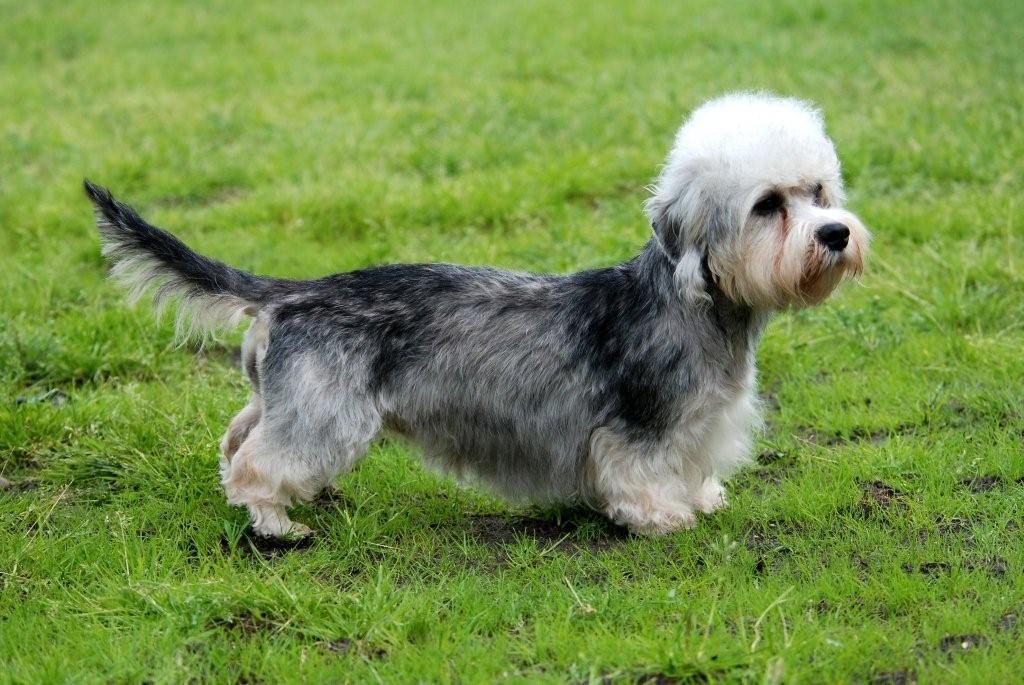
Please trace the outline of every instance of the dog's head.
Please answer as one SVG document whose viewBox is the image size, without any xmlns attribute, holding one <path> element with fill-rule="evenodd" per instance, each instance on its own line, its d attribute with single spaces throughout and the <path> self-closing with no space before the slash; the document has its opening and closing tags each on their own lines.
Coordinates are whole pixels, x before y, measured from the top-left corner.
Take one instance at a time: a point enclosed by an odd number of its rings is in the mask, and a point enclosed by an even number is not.
<svg viewBox="0 0 1024 685">
<path fill-rule="evenodd" d="M 724 293 L 732 300 L 763 309 L 806 306 L 823 301 L 845 276 L 855 276 L 861 273 L 871 235 L 857 217 L 843 208 L 844 195 L 839 161 L 831 140 L 826 136 L 820 112 L 806 102 L 763 94 L 727 94 L 702 106 L 683 124 L 646 208 L 656 237 L 670 256 L 677 260 L 676 279 L 681 290 L 703 293 L 704 263 Z"/>
</svg>

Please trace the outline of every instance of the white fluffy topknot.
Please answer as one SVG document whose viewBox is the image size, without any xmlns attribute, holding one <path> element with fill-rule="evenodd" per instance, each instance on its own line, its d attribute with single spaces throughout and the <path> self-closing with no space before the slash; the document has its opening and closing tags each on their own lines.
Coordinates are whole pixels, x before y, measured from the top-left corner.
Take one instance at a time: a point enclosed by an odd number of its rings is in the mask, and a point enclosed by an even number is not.
<svg viewBox="0 0 1024 685">
<path fill-rule="evenodd" d="M 680 128 L 665 164 L 654 186 L 654 193 L 646 205 L 651 221 L 658 221 L 662 211 L 671 211 L 680 219 L 685 219 L 687 200 L 706 200 L 709 192 L 721 196 L 724 192 L 740 198 L 765 185 L 797 186 L 816 179 L 829 184 L 834 191 L 841 192 L 840 164 L 834 146 L 826 134 L 821 111 L 806 101 L 759 92 L 739 92 L 722 96 L 709 101 L 694 111 Z M 699 181 L 699 188 L 688 187 Z"/>
</svg>

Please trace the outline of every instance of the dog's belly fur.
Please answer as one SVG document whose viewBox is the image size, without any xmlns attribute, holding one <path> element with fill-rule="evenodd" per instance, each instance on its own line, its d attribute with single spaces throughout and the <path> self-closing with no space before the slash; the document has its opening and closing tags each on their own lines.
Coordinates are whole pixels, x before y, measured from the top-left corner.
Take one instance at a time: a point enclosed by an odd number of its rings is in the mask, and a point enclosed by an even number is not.
<svg viewBox="0 0 1024 685">
<path fill-rule="evenodd" d="M 393 408 L 384 425 L 423 448 L 428 464 L 462 479 L 481 481 L 511 500 L 537 503 L 581 500 L 600 506 L 606 488 L 602 478 L 621 478 L 623 471 L 646 475 L 645 480 L 701 482 L 714 477 L 724 480 L 748 461 L 753 430 L 759 421 L 751 368 L 747 385 L 727 391 L 706 391 L 681 402 L 679 418 L 661 435 L 635 439 L 607 412 L 587 411 L 593 405 L 609 407 L 614 401 L 592 386 L 577 396 L 556 389 L 541 401 L 523 396 L 522 389 L 506 380 L 510 391 L 498 398 L 483 385 L 481 393 L 455 384 L 457 393 L 451 393 L 442 381 L 409 390 L 415 396 L 382 403 Z M 600 475 L 604 464 L 615 466 L 615 474 Z"/>
<path fill-rule="evenodd" d="M 752 393 L 751 321 L 744 311 L 724 322 L 681 309 L 648 279 L 671 278 L 670 266 L 655 251 L 646 251 L 637 260 L 612 268 L 564 277 L 538 276 L 443 265 L 386 267 L 332 277 L 267 309 L 252 329 L 244 360 L 264 405 L 264 421 L 295 460 L 317 463 L 328 477 L 353 465 L 334 467 L 324 454 L 352 452 L 353 446 L 384 426 L 408 437 L 424 449 L 428 462 L 454 475 L 480 480 L 513 500 L 543 502 L 581 499 L 601 505 L 608 474 L 596 477 L 606 457 L 630 474 L 647 474 L 654 478 L 686 474 L 699 479 L 717 474 L 713 454 L 731 452 L 715 440 L 737 403 L 748 404 Z M 742 457 L 730 455 L 724 462 L 740 462 Z"/>
</svg>

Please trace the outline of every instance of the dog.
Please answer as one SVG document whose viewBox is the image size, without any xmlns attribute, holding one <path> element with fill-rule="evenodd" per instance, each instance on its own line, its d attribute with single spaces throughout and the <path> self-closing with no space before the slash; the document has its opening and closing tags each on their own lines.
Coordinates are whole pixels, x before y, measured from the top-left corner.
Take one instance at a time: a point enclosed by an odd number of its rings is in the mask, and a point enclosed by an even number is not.
<svg viewBox="0 0 1024 685">
<path fill-rule="evenodd" d="M 844 278 L 861 274 L 871 235 L 860 220 L 845 208 L 839 159 L 818 110 L 806 102 L 762 93 L 735 93 L 702 104 L 681 127 L 645 207 L 653 234 L 636 257 L 615 266 L 565 275 L 541 275 L 441 264 L 385 265 L 303 281 L 256 276 L 198 254 L 170 234 L 151 225 L 104 189 L 85 180 L 112 275 L 128 285 L 136 297 L 156 286 L 155 303 L 179 300 L 179 324 L 209 330 L 253 317 L 242 346 L 242 366 L 252 385 L 251 400 L 231 422 L 221 444 L 221 478 L 229 504 L 247 506 L 255 533 L 276 537 L 305 536 L 312 530 L 290 519 L 286 509 L 297 501 L 307 501 L 360 461 L 383 430 L 406 437 L 421 447 L 427 464 L 486 485 L 515 502 L 573 502 L 591 506 L 637 534 L 662 534 L 695 526 L 698 513 L 709 514 L 726 505 L 723 482 L 749 461 L 758 421 L 755 351 L 773 313 L 822 303 Z"/>
</svg>

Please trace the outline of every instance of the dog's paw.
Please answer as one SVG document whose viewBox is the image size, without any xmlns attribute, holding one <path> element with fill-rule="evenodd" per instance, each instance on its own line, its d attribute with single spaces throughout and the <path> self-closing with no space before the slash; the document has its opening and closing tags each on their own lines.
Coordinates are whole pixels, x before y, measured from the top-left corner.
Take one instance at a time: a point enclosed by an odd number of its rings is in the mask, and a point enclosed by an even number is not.
<svg viewBox="0 0 1024 685">
<path fill-rule="evenodd" d="M 266 540 L 273 540 L 286 543 L 302 541 L 314 535 L 314 530 L 304 524 L 296 522 L 291 522 L 287 528 L 283 528 L 275 526 L 260 526 L 254 525 L 252 529 L 255 535 Z"/>
<path fill-rule="evenodd" d="M 705 514 L 710 514 L 727 506 L 724 487 L 717 480 L 711 479 L 704 482 L 701 488 L 693 499 L 693 505 L 695 509 Z"/>
<path fill-rule="evenodd" d="M 627 527 L 631 533 L 638 535 L 655 536 L 664 535 L 676 531 L 692 529 L 697 526 L 697 519 L 692 509 L 682 505 L 667 505 L 661 508 L 626 506 L 621 505 L 607 511 L 608 516 L 616 523 Z"/>
</svg>

